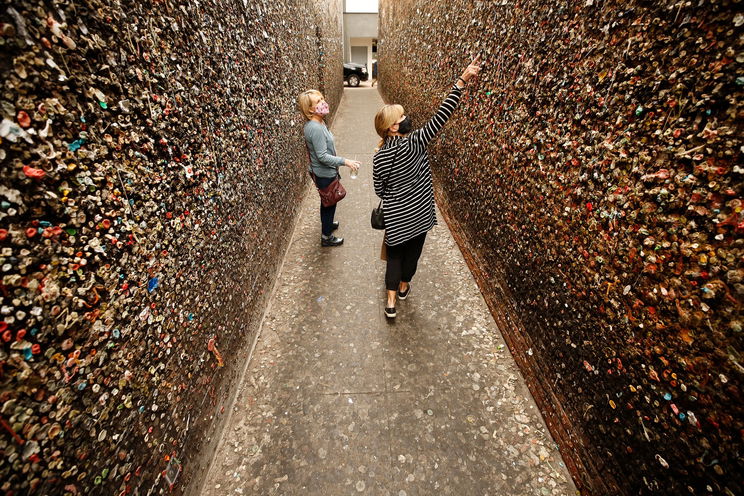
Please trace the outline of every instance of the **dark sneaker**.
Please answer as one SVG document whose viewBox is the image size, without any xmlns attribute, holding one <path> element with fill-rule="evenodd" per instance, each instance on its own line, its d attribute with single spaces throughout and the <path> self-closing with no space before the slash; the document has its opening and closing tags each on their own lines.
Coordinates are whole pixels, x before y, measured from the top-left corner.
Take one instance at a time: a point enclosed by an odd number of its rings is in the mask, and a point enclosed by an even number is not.
<svg viewBox="0 0 744 496">
<path fill-rule="evenodd" d="M 384 310 L 385 316 L 388 318 L 395 318 L 397 314 L 396 311 L 395 307 L 390 307 L 392 308 L 386 307 Z"/>
<path fill-rule="evenodd" d="M 343 244 L 343 238 L 339 238 L 333 235 L 331 235 L 327 237 L 321 235 L 321 242 L 322 246 L 327 247 L 339 246 Z"/>
<path fill-rule="evenodd" d="M 339 227 L 339 222 L 335 221 L 337 222 L 333 222 L 332 227 L 332 231 L 334 231 L 338 229 Z"/>
<path fill-rule="evenodd" d="M 405 300 L 409 294 L 410 292 L 411 287 L 410 282 L 405 292 L 398 291 L 397 295 L 399 300 Z"/>
</svg>

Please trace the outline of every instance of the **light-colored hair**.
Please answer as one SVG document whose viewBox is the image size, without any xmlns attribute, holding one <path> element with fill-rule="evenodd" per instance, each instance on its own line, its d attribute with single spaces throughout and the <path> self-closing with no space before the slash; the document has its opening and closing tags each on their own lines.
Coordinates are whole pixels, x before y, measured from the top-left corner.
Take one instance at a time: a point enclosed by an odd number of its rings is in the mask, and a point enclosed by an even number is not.
<svg viewBox="0 0 744 496">
<path fill-rule="evenodd" d="M 298 106 L 301 111 L 306 119 L 307 121 L 311 120 L 314 113 L 312 108 L 315 104 L 314 97 L 318 97 L 316 101 L 318 101 L 324 98 L 322 93 L 317 90 L 312 89 L 304 92 L 298 97 Z"/>
<path fill-rule="evenodd" d="M 378 149 L 382 147 L 388 136 L 388 129 L 395 124 L 397 120 L 404 115 L 404 108 L 398 104 L 389 104 L 382 107 L 376 114 L 374 122 L 376 131 L 382 139 L 378 145 Z"/>
</svg>

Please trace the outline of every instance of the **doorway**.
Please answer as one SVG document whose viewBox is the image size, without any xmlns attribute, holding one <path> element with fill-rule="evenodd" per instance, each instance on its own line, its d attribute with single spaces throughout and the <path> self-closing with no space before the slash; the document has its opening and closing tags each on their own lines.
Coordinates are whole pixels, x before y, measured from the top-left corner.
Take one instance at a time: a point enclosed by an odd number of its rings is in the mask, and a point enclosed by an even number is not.
<svg viewBox="0 0 744 496">
<path fill-rule="evenodd" d="M 351 46 L 351 62 L 361 64 L 366 67 L 368 62 L 368 46 Z M 369 67 L 366 68 L 369 70 Z"/>
</svg>

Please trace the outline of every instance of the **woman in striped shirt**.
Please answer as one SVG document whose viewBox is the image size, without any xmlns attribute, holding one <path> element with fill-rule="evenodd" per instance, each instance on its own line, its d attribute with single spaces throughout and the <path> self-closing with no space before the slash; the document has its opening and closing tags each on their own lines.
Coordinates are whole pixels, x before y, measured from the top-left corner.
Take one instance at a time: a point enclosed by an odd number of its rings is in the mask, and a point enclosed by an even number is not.
<svg viewBox="0 0 744 496">
<path fill-rule="evenodd" d="M 470 79 L 480 72 L 480 55 L 465 70 L 435 114 L 421 129 L 411 131 L 411 122 L 401 105 L 385 105 L 375 116 L 375 127 L 382 140 L 373 159 L 373 180 L 376 194 L 383 200 L 385 226 L 385 243 L 387 247 L 387 266 L 385 280 L 387 292 L 386 317 L 393 318 L 397 315 L 395 307 L 396 296 L 402 300 L 406 299 L 410 291 L 410 281 L 415 273 L 427 233 L 437 222 L 435 212 L 431 172 L 426 149 L 427 145 L 444 125 L 458 104 L 462 90 Z"/>
</svg>

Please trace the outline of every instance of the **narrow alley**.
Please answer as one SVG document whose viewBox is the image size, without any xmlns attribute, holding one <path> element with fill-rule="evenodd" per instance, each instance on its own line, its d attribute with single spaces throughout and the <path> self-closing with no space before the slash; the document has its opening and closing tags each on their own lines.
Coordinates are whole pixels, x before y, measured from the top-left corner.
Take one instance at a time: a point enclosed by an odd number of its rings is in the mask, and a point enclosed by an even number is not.
<svg viewBox="0 0 744 496">
<path fill-rule="evenodd" d="M 0 496 L 331 496 L 364 494 L 398 496 L 735 496 L 744 494 L 744 350 L 744 170 L 743 164 L 744 20 L 739 0 L 584 0 L 464 1 L 390 0 L 6 0 L 0 10 L 0 438 Z M 381 136 L 401 138 L 426 126 L 454 85 L 435 138 L 403 157 L 386 145 L 376 172 L 391 171 L 385 219 L 394 251 L 418 252 L 420 238 L 397 243 L 396 228 L 416 235 L 431 226 L 431 177 L 439 224 L 428 233 L 410 295 L 385 317 L 385 262 L 380 258 L 383 232 L 371 229 L 373 154 Z M 307 173 L 308 159 L 323 182 L 332 182 L 338 164 L 348 196 L 337 205 L 339 248 L 328 208 L 319 214 L 319 196 Z M 389 293 L 397 283 L 396 262 L 390 264 Z M 401 281 L 413 265 L 407 254 L 401 263 Z M 409 189 L 396 187 L 407 175 L 416 179 Z M 348 176 L 356 161 L 362 163 L 358 179 Z"/>
<path fill-rule="evenodd" d="M 387 323 L 382 311 L 384 262 L 379 259 L 381 232 L 369 229 L 369 212 L 377 202 L 371 183 L 371 154 L 379 139 L 370 124 L 382 101 L 375 87 L 346 88 L 333 127 L 339 155 L 362 161 L 359 179 L 342 178 L 349 195 L 338 205 L 339 235 L 346 237 L 341 248 L 324 248 L 319 245 L 318 196 L 312 187 L 305 196 L 299 219 L 274 290 L 253 357 L 246 371 L 201 494 L 322 495 L 363 494 L 386 495 L 570 495 L 576 493 L 569 475 L 520 374 L 444 221 L 430 233 L 410 298 L 400 303 L 398 319 Z"/>
</svg>

